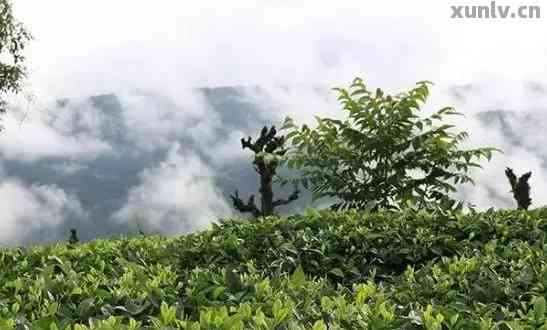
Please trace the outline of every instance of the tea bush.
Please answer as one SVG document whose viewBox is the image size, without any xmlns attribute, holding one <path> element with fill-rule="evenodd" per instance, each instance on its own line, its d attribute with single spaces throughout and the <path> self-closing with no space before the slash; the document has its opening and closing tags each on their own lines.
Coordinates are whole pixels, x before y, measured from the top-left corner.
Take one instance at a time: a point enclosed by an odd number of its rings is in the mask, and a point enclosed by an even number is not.
<svg viewBox="0 0 547 330">
<path fill-rule="evenodd" d="M 76 245 L 58 244 L 48 246 L 0 250 L 0 329 L 369 329 L 547 329 L 546 291 L 547 281 L 547 247 L 544 234 L 547 229 L 547 209 L 531 211 L 491 211 L 464 215 L 460 213 L 444 214 L 413 210 L 370 213 L 351 211 L 343 213 L 309 211 L 305 214 L 282 218 L 272 217 L 253 222 L 224 221 L 205 231 L 175 238 L 157 237 L 106 239 Z"/>
</svg>

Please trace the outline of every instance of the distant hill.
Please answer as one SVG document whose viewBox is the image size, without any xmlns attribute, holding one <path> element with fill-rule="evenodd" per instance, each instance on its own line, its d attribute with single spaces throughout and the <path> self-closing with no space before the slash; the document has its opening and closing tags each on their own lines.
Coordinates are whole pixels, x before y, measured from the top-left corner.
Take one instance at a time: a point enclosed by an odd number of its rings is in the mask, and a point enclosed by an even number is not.
<svg viewBox="0 0 547 330">
<path fill-rule="evenodd" d="M 261 94 L 260 88 L 228 87 L 194 89 L 191 93 L 205 103 L 199 105 L 208 111 L 194 119 L 189 115 L 189 120 L 184 119 L 185 113 L 172 120 L 167 116 L 177 116 L 178 111 L 192 111 L 192 109 L 177 109 L 170 99 L 157 95 L 141 92 L 131 93 L 130 98 L 138 99 L 138 104 L 147 107 L 147 113 L 161 113 L 148 123 L 144 120 L 137 122 L 138 128 L 127 113 L 134 110 L 125 108 L 118 95 L 111 94 L 94 96 L 86 100 L 60 99 L 46 111 L 51 116 L 47 124 L 70 136 L 89 135 L 96 136 L 111 147 L 110 151 L 89 159 L 73 159 L 69 157 L 47 157 L 31 162 L 18 159 L 7 159 L 3 161 L 4 175 L 15 178 L 27 184 L 55 185 L 69 193 L 75 194 L 90 217 L 87 223 L 78 218 L 67 218 L 61 225 L 54 228 L 40 228 L 38 232 L 30 232 L 27 241 L 40 242 L 64 238 L 71 227 L 78 228 L 82 240 L 113 234 L 136 232 L 135 224 L 112 221 L 111 216 L 126 203 L 130 189 L 140 184 L 142 171 L 153 168 L 165 160 L 173 144 L 178 142 L 181 153 L 198 155 L 205 165 L 212 168 L 214 173 L 214 183 L 224 198 L 229 201 L 228 195 L 239 189 L 241 196 L 256 194 L 258 180 L 250 162 L 250 154 L 240 148 L 239 139 L 248 134 L 255 136 L 263 125 L 280 124 L 281 117 L 265 110 L 249 96 L 249 92 Z M 148 134 L 146 124 L 152 126 L 159 121 L 157 132 L 165 135 L 164 140 L 155 141 L 151 147 L 146 147 L 157 131 Z M 215 147 L 236 156 L 215 155 Z M 208 130 L 208 140 L 200 141 L 195 137 Z M 144 139 L 135 134 L 142 128 L 147 134 Z M 228 150 L 223 146 L 232 141 L 234 147 Z M 182 213 L 180 222 L 190 221 Z M 167 123 L 179 126 L 162 129 Z"/>
<path fill-rule="evenodd" d="M 232 87 L 200 88 L 182 91 L 179 100 L 149 92 L 137 91 L 118 95 L 110 94 L 93 96 L 86 99 L 60 99 L 45 109 L 43 114 L 45 125 L 55 131 L 79 141 L 90 137 L 104 144 L 110 149 L 93 154 L 45 156 L 30 160 L 5 154 L 2 161 L 2 177 L 13 178 L 27 185 L 52 185 L 75 197 L 81 205 L 86 219 L 79 213 L 70 213 L 57 223 L 32 226 L 42 221 L 38 218 L 30 219 L 21 241 L 25 243 L 52 241 L 67 238 L 70 228 L 77 228 L 82 240 L 124 233 L 136 233 L 140 229 L 151 232 L 176 233 L 194 230 L 213 220 L 212 211 L 219 210 L 228 217 L 231 210 L 229 195 L 237 188 L 242 196 L 257 194 L 258 178 L 250 163 L 250 154 L 240 148 L 239 139 L 248 135 L 255 137 L 263 125 L 280 124 L 283 116 L 275 99 L 263 87 Z M 547 169 L 547 153 L 540 135 L 533 132 L 547 126 L 545 119 L 532 113 L 485 109 L 475 117 L 483 127 L 499 132 L 513 148 L 523 148 L 544 161 L 543 167 Z M 172 186 L 173 192 L 163 192 L 167 195 L 179 193 L 176 197 L 172 196 L 167 207 L 156 200 L 146 205 L 146 191 L 150 186 L 160 189 L 153 181 L 169 171 L 173 166 L 181 169 L 172 174 L 182 180 L 179 190 Z M 488 200 L 501 201 L 507 205 L 512 205 L 511 196 L 505 191 L 491 185 L 485 185 L 483 190 Z M 473 84 L 453 88 L 452 93 L 456 100 L 464 101 L 480 91 Z M 306 90 L 313 99 L 320 100 L 328 97 L 329 89 L 311 87 Z M 112 219 L 130 203 L 135 209 L 134 216 L 117 222 Z M 309 194 L 304 193 L 301 199 L 282 212 L 301 208 L 310 203 Z M 295 98 L 290 87 L 278 88 L 282 99 Z M 146 211 L 158 211 L 157 218 L 138 213 L 140 205 Z M 301 111 L 316 111 L 313 104 L 303 104 L 306 108 Z M 197 180 L 198 189 L 186 189 Z M 292 188 L 287 186 L 280 194 L 289 194 Z M 472 136 L 480 137 L 481 132 L 470 132 Z M 211 182 L 201 180 L 200 175 L 210 178 Z M 180 157 L 172 160 L 174 149 Z M 194 168 L 184 168 L 189 161 Z M 203 213 L 200 218 L 196 220 L 196 213 Z M 536 192 L 532 178 L 532 193 Z M 533 93 L 542 92 L 534 87 Z M 182 202 L 177 206 L 175 197 Z"/>
</svg>

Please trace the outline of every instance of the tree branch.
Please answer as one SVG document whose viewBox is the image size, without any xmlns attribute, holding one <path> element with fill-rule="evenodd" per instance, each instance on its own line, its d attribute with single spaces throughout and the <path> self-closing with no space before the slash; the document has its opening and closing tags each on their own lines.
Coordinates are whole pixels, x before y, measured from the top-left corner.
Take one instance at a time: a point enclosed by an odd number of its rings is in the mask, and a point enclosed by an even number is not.
<svg viewBox="0 0 547 330">
<path fill-rule="evenodd" d="M 269 130 L 265 125 L 261 131 L 259 138 L 253 144 L 251 136 L 246 138 L 248 139 L 243 138 L 241 139 L 242 149 L 248 148 L 257 154 L 264 151 L 265 145 L 267 150 L 271 149 L 271 151 L 280 146 L 279 141 L 284 139 L 281 137 L 274 137 L 277 133 L 275 126 L 272 126 Z"/>
<path fill-rule="evenodd" d="M 295 189 L 292 194 L 287 198 L 289 199 L 280 199 L 273 202 L 273 206 L 276 207 L 289 204 L 297 199 L 298 199 L 300 191 L 297 189 Z"/>
<path fill-rule="evenodd" d="M 251 213 L 254 217 L 258 217 L 261 213 L 256 204 L 254 200 L 255 195 L 251 195 L 246 203 L 240 198 L 237 190 L 236 190 L 234 195 L 230 196 L 232 200 L 234 207 L 235 208 L 239 211 L 243 213 Z"/>
<path fill-rule="evenodd" d="M 513 194 L 513 196 L 517 203 L 519 209 L 527 210 L 531 204 L 530 191 L 530 186 L 528 182 L 530 178 L 532 173 L 528 172 L 523 175 L 518 179 L 511 168 L 506 168 L 505 173 L 508 179 L 511 186 L 511 191 Z"/>
</svg>

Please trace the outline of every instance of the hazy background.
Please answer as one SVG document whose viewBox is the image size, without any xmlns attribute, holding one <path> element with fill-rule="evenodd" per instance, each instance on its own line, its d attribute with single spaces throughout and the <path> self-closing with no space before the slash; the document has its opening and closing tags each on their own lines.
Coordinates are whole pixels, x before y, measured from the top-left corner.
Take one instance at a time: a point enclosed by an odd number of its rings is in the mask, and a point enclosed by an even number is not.
<svg viewBox="0 0 547 330">
<path fill-rule="evenodd" d="M 28 52 L 29 76 L 26 94 L 12 100 L 12 109 L 3 121 L 5 129 L 0 135 L 0 197 L 4 206 L 0 210 L 0 244 L 12 245 L 67 239 L 69 228 L 75 227 L 83 239 L 142 230 L 172 234 L 201 229 L 216 218 L 233 214 L 228 194 L 238 188 L 245 197 L 256 189 L 256 177 L 249 163 L 250 154 L 241 150 L 239 138 L 254 135 L 262 125 L 278 123 L 288 114 L 300 122 L 311 121 L 314 115 L 342 115 L 330 87 L 348 84 L 356 76 L 363 76 L 370 86 L 397 92 L 411 87 L 416 81 L 430 80 L 436 83 L 426 112 L 451 104 L 467 116 L 457 123 L 472 134 L 468 146 L 488 145 L 504 149 L 476 175 L 478 186 L 462 187 L 461 196 L 480 207 L 514 207 L 502 171 L 510 164 L 518 173 L 531 170 L 533 207 L 547 204 L 547 150 L 544 145 L 547 135 L 546 20 L 452 20 L 450 5 L 468 4 L 456 1 L 323 1 L 155 1 L 99 0 L 91 2 L 60 0 L 49 2 L 15 0 L 15 13 L 36 36 Z M 538 2 L 503 1 L 498 5 L 542 5 Z M 305 207 L 305 200 L 293 207 Z M 541 13 L 547 17 L 547 6 Z"/>
</svg>

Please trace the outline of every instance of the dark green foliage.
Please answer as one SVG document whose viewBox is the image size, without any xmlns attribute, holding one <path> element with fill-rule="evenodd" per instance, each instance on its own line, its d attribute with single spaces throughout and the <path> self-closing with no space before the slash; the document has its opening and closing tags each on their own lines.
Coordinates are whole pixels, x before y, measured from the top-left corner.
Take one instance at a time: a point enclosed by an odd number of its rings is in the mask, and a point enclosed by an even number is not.
<svg viewBox="0 0 547 330">
<path fill-rule="evenodd" d="M 527 210 L 531 204 L 530 191 L 530 186 L 528 182 L 530 178 L 532 173 L 528 172 L 524 174 L 518 178 L 516 176 L 511 168 L 507 168 L 505 172 L 511 186 L 511 191 L 519 209 Z"/>
<path fill-rule="evenodd" d="M 143 238 L 92 241 L 69 248 L 62 244 L 37 248 L 0 250 L 0 328 L 63 329 L 328 329 L 398 329 L 545 329 L 547 318 L 545 303 L 547 271 L 547 246 L 544 241 L 547 230 L 547 210 L 539 209 L 532 211 L 491 211 L 466 215 L 455 213 L 442 215 L 419 211 L 360 213 L 354 211 L 343 213 L 310 211 L 306 214 L 283 219 L 272 217 L 252 222 L 229 221 L 216 225 L 210 230 L 172 239 L 150 236 Z"/>
<path fill-rule="evenodd" d="M 29 32 L 24 28 L 22 24 L 15 19 L 12 12 L 10 0 L 0 0 L 0 110 L 5 111 L 4 104 L 2 100 L 3 94 L 10 92 L 18 92 L 21 87 L 21 82 L 25 75 L 25 68 L 23 64 L 24 60 L 23 52 L 27 43 L 31 38 Z"/>
<path fill-rule="evenodd" d="M 273 215 L 276 207 L 286 205 L 298 199 L 299 192 L 297 189 L 286 199 L 282 199 L 274 200 L 273 187 L 273 180 L 276 174 L 281 158 L 285 155 L 286 151 L 284 147 L 285 140 L 284 136 L 276 136 L 277 132 L 274 125 L 269 129 L 264 126 L 258 139 L 253 143 L 251 137 L 241 139 L 242 149 L 247 148 L 254 152 L 253 164 L 255 171 L 260 175 L 260 186 L 259 191 L 261 198 L 261 202 L 260 209 L 255 202 L 255 196 L 251 195 L 246 203 L 240 198 L 237 189 L 231 197 L 234 207 L 239 211 L 243 213 L 250 213 L 256 218 L 262 216 L 266 216 Z"/>
<path fill-rule="evenodd" d="M 369 91 L 363 80 L 356 78 L 349 89 L 337 88 L 339 99 L 348 115 L 347 119 L 341 120 L 317 117 L 317 127 L 297 126 L 288 117 L 283 128 L 290 130 L 286 137 L 291 140 L 294 148 L 289 154 L 288 166 L 301 170 L 302 177 L 296 180 L 312 190 L 316 198 L 326 197 L 337 200 L 332 207 L 336 210 L 354 208 L 361 209 L 398 208 L 410 202 L 422 207 L 440 202 L 451 201 L 450 194 L 456 191 L 456 185 L 473 181 L 468 174 L 471 167 L 481 167 L 476 161 L 482 158 L 490 159 L 493 148 L 484 148 L 465 150 L 460 149 L 460 143 L 468 136 L 466 132 L 452 133 L 453 125 L 445 124 L 445 117 L 458 114 L 452 107 L 446 107 L 425 118 L 418 115 L 429 94 L 429 82 L 420 82 L 408 92 L 393 96 L 385 94 L 380 88 L 373 92 Z"/>
</svg>

